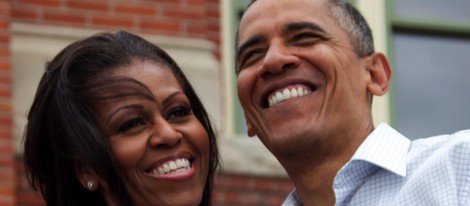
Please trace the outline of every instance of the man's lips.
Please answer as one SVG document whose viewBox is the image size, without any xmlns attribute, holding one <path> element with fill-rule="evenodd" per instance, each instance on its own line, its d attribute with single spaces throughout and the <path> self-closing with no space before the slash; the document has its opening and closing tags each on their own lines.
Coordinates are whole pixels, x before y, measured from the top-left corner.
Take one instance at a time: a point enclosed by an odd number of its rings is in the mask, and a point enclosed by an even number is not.
<svg viewBox="0 0 470 206">
<path fill-rule="evenodd" d="M 304 85 L 292 85 L 294 86 L 290 86 L 283 88 L 277 90 L 268 95 L 267 101 L 268 103 L 268 107 L 272 107 L 278 103 L 294 98 L 296 98 L 304 96 L 309 94 L 313 91 L 310 88 Z"/>
<path fill-rule="evenodd" d="M 297 83 L 295 84 L 290 84 L 286 86 L 276 89 L 270 92 L 265 96 L 263 105 L 264 108 L 268 108 L 273 106 L 279 103 L 290 99 L 302 97 L 307 95 L 311 93 L 316 90 L 315 86 L 308 85 L 306 84 Z"/>
</svg>

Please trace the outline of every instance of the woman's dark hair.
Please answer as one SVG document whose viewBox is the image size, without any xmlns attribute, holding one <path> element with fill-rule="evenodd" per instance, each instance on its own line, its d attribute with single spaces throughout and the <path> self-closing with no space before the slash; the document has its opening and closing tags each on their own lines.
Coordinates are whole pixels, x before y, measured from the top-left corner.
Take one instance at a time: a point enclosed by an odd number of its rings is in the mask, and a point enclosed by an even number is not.
<svg viewBox="0 0 470 206">
<path fill-rule="evenodd" d="M 195 115 L 208 133 L 210 145 L 210 151 L 208 175 L 200 205 L 211 205 L 211 198 L 213 177 L 219 165 L 218 152 L 215 133 L 213 129 L 208 115 L 200 100 L 191 85 L 174 60 L 163 50 L 140 37 L 124 31 L 119 31 L 114 33 L 101 33 L 73 43 L 66 47 L 46 66 L 46 70 L 39 84 L 32 106 L 29 111 L 24 144 L 24 161 L 29 182 L 36 190 L 40 190 L 47 205 L 107 205 L 104 196 L 98 192 L 90 192 L 81 185 L 77 172 L 77 168 L 89 168 L 105 183 L 112 198 L 120 205 L 132 205 L 132 200 L 124 184 L 124 179 L 113 156 L 107 139 L 104 134 L 103 127 L 97 118 L 93 108 L 92 92 L 102 83 L 111 72 L 118 68 L 132 65 L 136 60 L 149 61 L 168 66 L 175 76 L 189 100 L 193 111 Z M 120 85 L 118 82 L 111 85 Z M 126 95 L 136 95 L 130 93 Z"/>
</svg>

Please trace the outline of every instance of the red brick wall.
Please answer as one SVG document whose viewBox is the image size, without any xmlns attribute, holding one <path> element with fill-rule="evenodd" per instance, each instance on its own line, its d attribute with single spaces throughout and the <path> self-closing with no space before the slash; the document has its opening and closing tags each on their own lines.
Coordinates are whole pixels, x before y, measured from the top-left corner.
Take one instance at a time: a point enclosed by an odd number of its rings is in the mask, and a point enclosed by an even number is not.
<svg viewBox="0 0 470 206">
<path fill-rule="evenodd" d="M 204 39 L 212 41 L 218 46 L 214 52 L 215 58 L 220 59 L 220 15 L 219 0 L 137 0 L 133 1 L 87 0 L 0 0 L 0 121 L 0 205 L 12 205 L 29 206 L 44 205 L 40 197 L 30 187 L 24 176 L 24 168 L 20 157 L 13 161 L 12 141 L 11 98 L 11 68 L 9 60 L 8 39 L 8 22 L 19 22 L 32 24 L 49 25 L 91 29 L 110 30 L 124 29 L 132 32 Z M 214 196 L 214 204 L 227 206 L 234 205 L 279 205 L 292 188 L 290 181 L 286 179 L 273 179 L 245 176 L 223 175 L 216 178 Z M 14 182 L 14 173 L 18 174 L 15 187 Z"/>
<path fill-rule="evenodd" d="M 229 175 L 225 174 L 216 178 L 213 201 L 214 206 L 239 206 L 243 205 L 262 206 L 279 206 L 290 192 L 293 189 L 293 185 L 289 179 L 285 178 L 267 178 L 251 176 Z"/>
<path fill-rule="evenodd" d="M 14 205 L 15 196 L 14 187 L 15 180 L 14 171 L 14 158 L 13 160 L 14 153 L 12 143 L 13 138 L 12 131 L 12 96 L 11 87 L 12 87 L 9 45 L 9 22 L 10 6 L 8 1 L 4 0 L 0 0 L 0 205 Z"/>
<path fill-rule="evenodd" d="M 289 179 L 285 178 L 267 178 L 251 176 L 221 174 L 215 178 L 214 186 L 213 201 L 213 206 L 279 206 L 292 189 L 293 185 Z M 24 177 L 24 168 L 21 162 L 19 160 L 17 166 L 19 176 L 18 180 L 17 201 L 17 206 L 39 206 L 44 204 L 39 195 L 30 188 L 28 183 Z"/>
<path fill-rule="evenodd" d="M 151 0 L 129 1 L 65 0 L 11 0 L 12 16 L 15 22 L 23 22 L 39 24 L 60 25 L 71 27 L 105 29 L 114 30 L 118 28 L 129 30 L 135 32 L 140 32 L 175 36 L 199 38 L 212 40 L 217 43 L 219 42 L 219 0 Z"/>
</svg>

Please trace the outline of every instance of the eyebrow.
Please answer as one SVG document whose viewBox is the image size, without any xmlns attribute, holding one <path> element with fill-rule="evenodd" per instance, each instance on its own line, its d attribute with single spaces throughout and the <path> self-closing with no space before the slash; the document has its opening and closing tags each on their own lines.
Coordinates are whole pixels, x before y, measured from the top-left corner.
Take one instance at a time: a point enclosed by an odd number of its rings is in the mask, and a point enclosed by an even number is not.
<svg viewBox="0 0 470 206">
<path fill-rule="evenodd" d="M 323 33 L 327 33 L 322 27 L 317 24 L 310 22 L 291 22 L 293 23 L 289 23 L 284 26 L 283 33 L 286 33 L 301 30 L 307 29 Z"/>
<path fill-rule="evenodd" d="M 113 116 L 119 112 L 120 111 L 126 109 L 135 109 L 142 110 L 143 108 L 143 106 L 138 104 L 130 104 L 126 105 L 117 109 L 118 110 L 113 111 L 107 119 L 106 121 L 106 125 L 108 125 Z"/>
<path fill-rule="evenodd" d="M 179 95 L 184 95 L 184 93 L 180 91 L 175 91 L 177 92 L 172 93 L 168 96 L 162 101 L 162 105 L 165 105 L 172 99 L 176 96 Z"/>
</svg>

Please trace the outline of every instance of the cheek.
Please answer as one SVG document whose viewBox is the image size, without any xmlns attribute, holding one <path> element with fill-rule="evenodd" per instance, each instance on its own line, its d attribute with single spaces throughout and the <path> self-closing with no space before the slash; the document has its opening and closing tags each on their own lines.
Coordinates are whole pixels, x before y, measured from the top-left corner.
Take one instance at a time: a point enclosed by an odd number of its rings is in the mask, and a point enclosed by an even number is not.
<svg viewBox="0 0 470 206">
<path fill-rule="evenodd" d="M 252 95 L 251 93 L 253 89 L 254 82 L 254 73 L 246 70 L 240 73 L 237 77 L 237 91 L 239 99 L 239 100 L 243 106 L 247 103 Z"/>
<path fill-rule="evenodd" d="M 134 137 L 132 138 L 118 138 L 112 139 L 110 143 L 113 154 L 116 161 L 120 169 L 121 169 L 127 174 L 130 170 L 135 169 L 139 161 L 142 156 L 142 154 L 145 150 L 145 142 L 140 140 L 141 138 Z"/>
<path fill-rule="evenodd" d="M 200 153 L 203 159 L 208 160 L 209 158 L 209 138 L 208 134 L 201 123 L 200 123 L 196 117 L 194 117 L 192 121 L 183 128 L 181 128 L 185 135 L 184 135 L 187 139 L 190 144 L 194 146 L 196 150 Z"/>
</svg>

